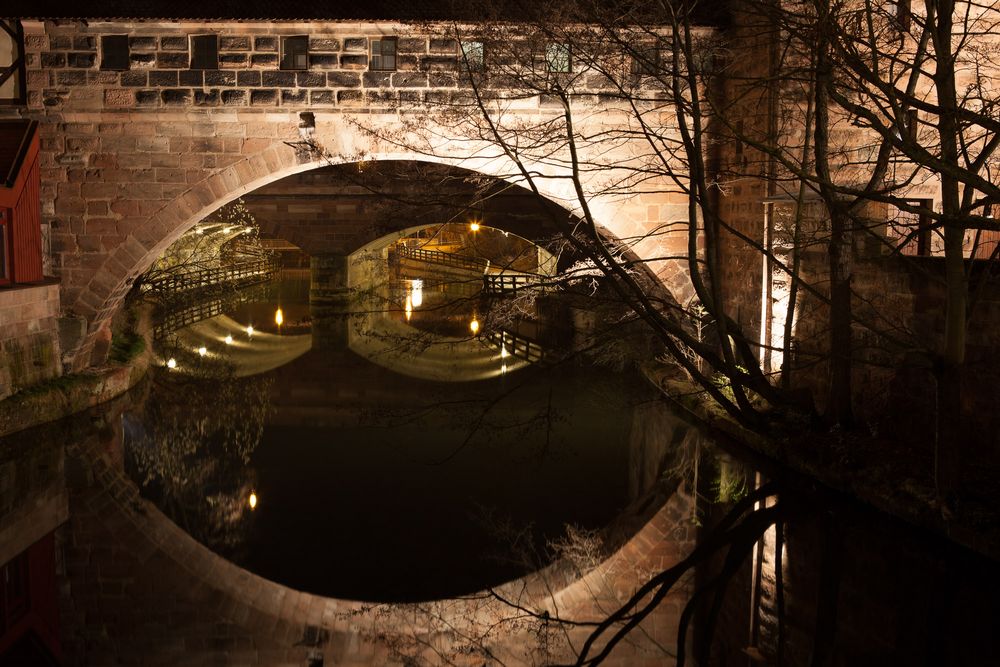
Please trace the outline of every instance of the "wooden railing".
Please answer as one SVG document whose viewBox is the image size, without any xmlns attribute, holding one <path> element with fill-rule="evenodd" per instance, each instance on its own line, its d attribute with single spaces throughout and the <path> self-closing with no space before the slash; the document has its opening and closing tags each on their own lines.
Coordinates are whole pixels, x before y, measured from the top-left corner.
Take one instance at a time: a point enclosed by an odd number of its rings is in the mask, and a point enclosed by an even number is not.
<svg viewBox="0 0 1000 667">
<path fill-rule="evenodd" d="M 481 258 L 461 255 L 450 253 L 403 246 L 397 246 L 395 250 L 398 257 L 481 272 L 486 270 L 489 265 L 489 261 Z"/>
<path fill-rule="evenodd" d="M 547 356 L 545 350 L 537 341 L 516 333 L 502 329 L 487 333 L 483 338 L 498 349 L 506 350 L 509 355 L 534 363 L 540 362 Z"/>
<path fill-rule="evenodd" d="M 269 281 L 275 278 L 281 268 L 273 258 L 262 258 L 223 266 L 205 269 L 168 274 L 145 282 L 142 287 L 142 292 L 158 292 L 166 295 L 221 286 L 233 287 L 244 286 Z"/>
<path fill-rule="evenodd" d="M 203 320 L 211 318 L 222 314 L 237 304 L 263 300 L 270 296 L 270 285 L 262 284 L 239 290 L 226 296 L 209 295 L 196 302 L 173 307 L 168 306 L 158 308 L 154 314 L 153 336 L 155 340 L 162 340 L 170 333 Z"/>
<path fill-rule="evenodd" d="M 540 277 L 532 274 L 512 273 L 501 273 L 493 274 L 489 273 L 483 275 L 483 289 L 486 294 L 498 294 L 513 293 L 525 289 L 536 287 L 541 281 Z"/>
</svg>

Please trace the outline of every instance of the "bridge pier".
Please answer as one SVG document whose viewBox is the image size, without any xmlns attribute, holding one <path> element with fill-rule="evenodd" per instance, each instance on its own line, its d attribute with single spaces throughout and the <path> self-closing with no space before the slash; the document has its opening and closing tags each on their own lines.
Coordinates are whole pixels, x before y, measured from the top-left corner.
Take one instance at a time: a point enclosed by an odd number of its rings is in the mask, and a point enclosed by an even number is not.
<svg viewBox="0 0 1000 667">
<path fill-rule="evenodd" d="M 313 347 L 331 351 L 339 351 L 348 349 L 351 316 L 351 297 L 349 283 L 349 256 L 340 254 L 324 254 L 310 257 L 310 312 L 313 323 Z"/>
</svg>

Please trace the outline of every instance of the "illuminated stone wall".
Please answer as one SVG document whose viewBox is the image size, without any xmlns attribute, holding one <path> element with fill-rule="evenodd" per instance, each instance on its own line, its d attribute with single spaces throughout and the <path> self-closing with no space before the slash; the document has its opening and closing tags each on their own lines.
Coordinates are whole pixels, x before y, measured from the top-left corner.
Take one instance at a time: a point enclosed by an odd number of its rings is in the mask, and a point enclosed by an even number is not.
<svg viewBox="0 0 1000 667">
<path fill-rule="evenodd" d="M 517 171 L 488 144 L 460 136 L 467 127 L 442 113 L 469 97 L 460 82 L 456 44 L 435 27 L 418 34 L 414 28 L 392 23 L 338 23 L 26 21 L 29 116 L 42 121 L 42 220 L 50 239 L 51 269 L 62 281 L 62 309 L 87 318 L 88 334 L 76 347 L 64 351 L 69 367 L 80 368 L 105 357 L 107 336 L 103 333 L 135 278 L 181 233 L 218 206 L 281 177 L 334 162 L 351 162 L 363 159 L 420 159 L 456 165 L 503 178 Z M 624 196 L 605 190 L 612 173 L 596 169 L 584 173 L 585 186 L 599 194 L 589 202 L 596 218 L 614 237 L 639 239 L 665 222 L 684 217 L 684 197 L 674 182 L 648 181 L 643 191 Z M 594 135 L 628 119 L 628 111 L 601 97 L 602 77 L 580 77 L 573 103 L 581 133 Z M 557 177 L 566 172 L 567 156 L 556 154 L 528 165 L 538 171 L 541 194 L 572 210 L 579 206 L 569 180 Z M 612 169 L 636 159 L 636 147 L 621 142 L 610 148 L 598 142 L 580 146 L 580 160 Z M 310 69 L 296 72 L 279 69 L 280 36 L 305 34 L 310 38 Z M 397 72 L 367 72 L 369 40 L 386 35 L 398 36 L 399 56 Z M 206 33 L 219 34 L 219 69 L 189 70 L 189 37 Z M 102 70 L 101 36 L 129 35 L 130 61 L 128 71 Z M 684 264 L 670 259 L 653 261 L 652 268 L 682 303 L 691 293 Z M 686 248 L 683 235 L 657 235 L 636 243 L 637 254 L 648 257 L 678 256 Z M 539 95 L 514 101 L 511 112 L 526 123 L 536 122 L 559 110 L 546 96 Z M 315 139 L 328 154 L 321 158 L 298 147 L 300 112 L 315 113 Z"/>
</svg>

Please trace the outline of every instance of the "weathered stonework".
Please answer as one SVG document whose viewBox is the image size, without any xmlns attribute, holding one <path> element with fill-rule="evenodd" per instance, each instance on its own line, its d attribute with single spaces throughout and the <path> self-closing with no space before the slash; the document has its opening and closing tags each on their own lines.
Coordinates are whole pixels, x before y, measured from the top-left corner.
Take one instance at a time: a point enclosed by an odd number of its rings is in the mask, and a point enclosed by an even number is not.
<svg viewBox="0 0 1000 667">
<path fill-rule="evenodd" d="M 0 401 L 19 389 L 61 375 L 61 369 L 58 321 L 60 312 L 59 303 L 59 286 L 55 283 L 0 289 Z"/>
<path fill-rule="evenodd" d="M 512 178 L 517 170 L 504 159 L 492 157 L 487 142 L 470 142 L 459 127 L 447 125 L 447 112 L 469 98 L 458 74 L 458 48 L 444 27 L 421 30 L 390 23 L 140 22 L 25 22 L 28 67 L 28 115 L 42 121 L 41 176 L 44 226 L 49 229 L 54 272 L 62 281 L 62 308 L 88 318 L 88 335 L 76 349 L 64 351 L 68 365 L 79 369 L 91 363 L 93 346 L 135 279 L 181 233 L 218 206 L 279 178 L 329 163 L 367 159 L 421 159 L 456 165 L 502 178 Z M 676 218 L 686 200 L 674 182 L 645 182 L 642 193 L 597 195 L 589 202 L 597 220 L 613 237 L 638 239 Z M 555 155 L 530 166 L 543 176 L 537 180 L 543 195 L 574 212 L 579 206 L 571 186 L 557 177 L 567 169 L 567 156 Z M 582 131 L 628 119 L 599 95 L 601 82 L 595 78 L 595 87 L 572 97 L 582 113 L 604 104 L 600 114 L 580 113 Z M 219 70 L 189 70 L 189 35 L 219 34 Z M 277 55 L 281 36 L 306 35 L 310 38 L 309 70 L 280 70 Z M 397 72 L 368 72 L 368 47 L 371 37 L 399 36 Z M 101 70 L 101 36 L 124 33 L 130 35 L 130 70 Z M 668 259 L 652 262 L 653 269 L 682 304 L 691 293 L 684 263 Z M 677 257 L 687 245 L 681 233 L 644 238 L 633 248 L 640 257 Z M 612 167 L 636 159 L 634 149 L 620 143 L 616 148 L 581 146 L 581 160 Z M 538 96 L 511 100 L 512 111 L 529 123 L 559 111 Z M 322 157 L 301 148 L 299 112 L 315 113 L 315 141 L 328 153 Z M 402 133 L 403 142 L 376 140 L 368 128 L 386 136 Z M 609 174 L 587 174 L 596 193 Z"/>
</svg>

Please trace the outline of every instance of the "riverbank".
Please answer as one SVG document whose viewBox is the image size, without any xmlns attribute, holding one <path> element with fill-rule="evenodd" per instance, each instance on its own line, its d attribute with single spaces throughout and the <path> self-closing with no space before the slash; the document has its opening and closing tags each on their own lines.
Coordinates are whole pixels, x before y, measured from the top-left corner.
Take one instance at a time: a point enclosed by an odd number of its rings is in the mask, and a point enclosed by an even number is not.
<svg viewBox="0 0 1000 667">
<path fill-rule="evenodd" d="M 992 482 L 991 465 L 979 466 L 975 475 L 968 474 L 954 507 L 942 508 L 935 488 L 932 459 L 927 452 L 917 451 L 903 443 L 886 437 L 836 429 L 821 431 L 804 424 L 799 429 L 790 425 L 782 430 L 777 427 L 768 436 L 743 428 L 705 396 L 703 390 L 692 382 L 680 379 L 661 366 L 645 366 L 643 371 L 647 378 L 687 415 L 722 445 L 749 451 L 762 470 L 776 477 L 788 477 L 801 484 L 820 484 L 992 559 L 1000 560 L 1000 489 Z"/>
<path fill-rule="evenodd" d="M 62 376 L 25 389 L 0 402 L 0 437 L 14 433 L 45 423 L 59 420 L 109 401 L 123 394 L 140 381 L 148 370 L 150 356 L 148 352 L 143 352 L 123 365 L 111 365 Z"/>
</svg>

